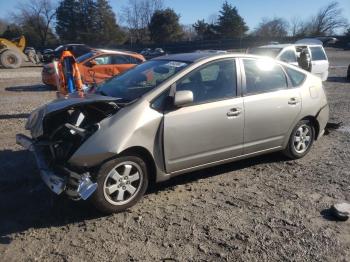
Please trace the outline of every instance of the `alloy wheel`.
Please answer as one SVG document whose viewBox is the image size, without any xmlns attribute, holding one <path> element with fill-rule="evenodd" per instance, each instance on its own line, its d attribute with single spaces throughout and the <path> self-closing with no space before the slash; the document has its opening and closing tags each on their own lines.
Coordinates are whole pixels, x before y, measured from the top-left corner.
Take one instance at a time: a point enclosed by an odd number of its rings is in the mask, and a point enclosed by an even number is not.
<svg viewBox="0 0 350 262">
<path fill-rule="evenodd" d="M 128 161 L 120 163 L 111 170 L 105 180 L 103 189 L 105 198 L 108 202 L 114 205 L 122 205 L 126 204 L 132 200 L 136 196 L 140 189 L 143 182 L 143 175 L 141 167 L 135 162 Z"/>
<path fill-rule="evenodd" d="M 302 154 L 307 151 L 310 146 L 312 139 L 312 132 L 311 128 L 307 125 L 302 125 L 297 129 L 295 133 L 293 142 L 294 148 L 297 153 Z"/>
</svg>

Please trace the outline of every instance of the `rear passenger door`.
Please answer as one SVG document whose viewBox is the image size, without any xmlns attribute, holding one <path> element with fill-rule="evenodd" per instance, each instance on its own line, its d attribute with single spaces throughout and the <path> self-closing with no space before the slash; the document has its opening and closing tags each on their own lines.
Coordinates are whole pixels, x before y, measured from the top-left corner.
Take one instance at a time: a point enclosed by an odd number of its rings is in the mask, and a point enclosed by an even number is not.
<svg viewBox="0 0 350 262">
<path fill-rule="evenodd" d="M 286 73 L 280 65 L 272 60 L 260 59 L 241 59 L 241 65 L 243 69 L 243 91 L 245 115 L 244 138 L 244 154 L 249 154 L 270 149 L 276 149 L 282 146 L 284 141 L 301 110 L 301 97 L 299 88 L 292 88 L 289 83 Z"/>
<path fill-rule="evenodd" d="M 309 48 L 310 50 L 312 62 L 312 73 L 318 76 L 324 81 L 326 81 L 328 77 L 329 64 L 328 59 L 324 50 L 323 47 L 319 46 L 310 46 Z"/>
</svg>

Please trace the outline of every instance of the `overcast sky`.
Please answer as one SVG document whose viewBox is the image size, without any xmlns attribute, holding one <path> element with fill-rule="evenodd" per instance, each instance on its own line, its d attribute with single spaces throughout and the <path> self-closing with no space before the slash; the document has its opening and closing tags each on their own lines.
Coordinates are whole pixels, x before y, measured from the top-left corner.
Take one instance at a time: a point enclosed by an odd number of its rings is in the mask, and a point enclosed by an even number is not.
<svg viewBox="0 0 350 262">
<path fill-rule="evenodd" d="M 288 20 L 294 17 L 299 17 L 303 20 L 316 13 L 318 9 L 330 3 L 330 0 L 246 0 L 229 0 L 229 2 L 238 8 L 239 12 L 244 18 L 250 29 L 254 29 L 263 17 L 282 17 Z M 177 13 L 181 15 L 181 24 L 192 24 L 199 19 L 207 19 L 212 15 L 218 13 L 224 0 L 165 0 L 165 5 L 174 9 Z M 8 19 L 10 13 L 19 5 L 28 0 L 0 0 L 0 18 Z M 127 4 L 128 0 L 109 0 L 118 17 L 120 16 L 120 12 L 123 6 Z M 350 0 L 338 0 L 338 1 L 343 9 L 343 15 L 350 20 Z"/>
</svg>

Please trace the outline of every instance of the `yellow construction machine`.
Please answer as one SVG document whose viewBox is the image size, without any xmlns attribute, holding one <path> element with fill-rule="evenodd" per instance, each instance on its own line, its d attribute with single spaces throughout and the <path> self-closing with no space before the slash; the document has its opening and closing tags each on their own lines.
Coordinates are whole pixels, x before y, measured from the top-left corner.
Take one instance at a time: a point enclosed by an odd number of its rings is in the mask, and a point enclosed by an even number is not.
<svg viewBox="0 0 350 262">
<path fill-rule="evenodd" d="M 11 40 L 0 38 L 0 66 L 11 69 L 18 68 L 22 65 L 24 61 L 29 62 L 36 64 L 40 63 L 38 56 L 33 48 L 26 48 L 26 40 L 24 36 Z"/>
</svg>

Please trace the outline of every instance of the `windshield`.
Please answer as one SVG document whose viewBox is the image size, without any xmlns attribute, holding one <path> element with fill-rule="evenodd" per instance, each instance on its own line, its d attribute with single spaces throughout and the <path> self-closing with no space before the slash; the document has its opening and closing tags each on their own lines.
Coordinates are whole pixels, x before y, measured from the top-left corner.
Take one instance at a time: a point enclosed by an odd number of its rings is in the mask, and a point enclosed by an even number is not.
<svg viewBox="0 0 350 262">
<path fill-rule="evenodd" d="M 256 55 L 267 56 L 272 58 L 276 58 L 278 54 L 279 54 L 282 49 L 280 48 L 252 48 L 247 51 L 249 52 L 247 53 Z"/>
<path fill-rule="evenodd" d="M 85 54 L 81 56 L 80 56 L 77 58 L 76 59 L 77 62 L 79 63 L 83 62 L 88 59 L 94 56 L 95 54 L 94 52 L 90 52 Z"/>
<path fill-rule="evenodd" d="M 184 62 L 164 60 L 152 60 L 137 66 L 121 75 L 112 78 L 102 85 L 100 87 L 97 92 L 105 95 L 114 97 L 119 98 L 126 102 L 130 102 L 141 97 L 141 96 L 150 91 L 168 79 L 173 76 L 178 72 L 188 66 L 188 63 Z"/>
</svg>

